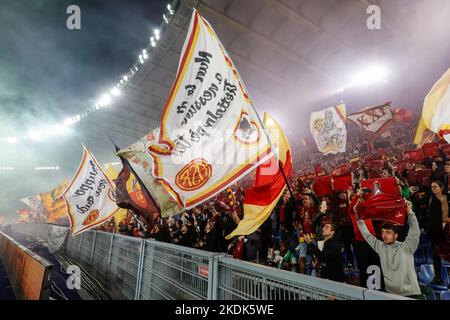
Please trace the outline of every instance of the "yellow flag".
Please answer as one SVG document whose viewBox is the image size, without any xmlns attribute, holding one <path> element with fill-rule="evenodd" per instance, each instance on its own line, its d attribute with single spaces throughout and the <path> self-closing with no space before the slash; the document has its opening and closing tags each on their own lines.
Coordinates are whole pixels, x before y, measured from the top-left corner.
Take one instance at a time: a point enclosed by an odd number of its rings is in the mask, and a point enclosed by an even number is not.
<svg viewBox="0 0 450 320">
<path fill-rule="evenodd" d="M 63 182 L 57 187 L 51 191 L 40 195 L 41 196 L 44 212 L 47 218 L 47 223 L 51 223 L 55 222 L 60 219 L 67 217 L 67 207 L 62 195 L 68 185 L 68 181 L 66 177 Z"/>
<path fill-rule="evenodd" d="M 424 132 L 428 129 L 440 136 L 450 143 L 450 69 L 448 69 L 446 73 L 438 80 L 425 98 L 422 112 L 422 116 L 419 123 L 414 141 L 415 144 L 419 145 L 422 143 Z"/>
</svg>

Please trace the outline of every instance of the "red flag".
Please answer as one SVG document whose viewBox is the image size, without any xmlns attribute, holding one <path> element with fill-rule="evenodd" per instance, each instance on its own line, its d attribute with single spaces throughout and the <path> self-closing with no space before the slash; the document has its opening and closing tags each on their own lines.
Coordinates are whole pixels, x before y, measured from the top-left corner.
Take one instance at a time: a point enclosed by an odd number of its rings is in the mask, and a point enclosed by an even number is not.
<svg viewBox="0 0 450 320">
<path fill-rule="evenodd" d="M 384 166 L 384 161 L 380 159 L 369 159 L 364 162 L 365 167 L 366 167 L 369 169 L 382 169 Z"/>
<path fill-rule="evenodd" d="M 324 172 L 324 170 L 322 164 L 317 164 L 319 165 L 315 165 L 314 170 L 316 174 L 320 174 L 320 173 Z"/>
<path fill-rule="evenodd" d="M 317 196 L 329 196 L 333 194 L 332 177 L 330 176 L 321 176 L 323 177 L 318 177 L 314 178 L 314 180 L 313 189 Z"/>
<path fill-rule="evenodd" d="M 412 164 L 413 163 L 410 159 L 406 159 L 404 160 L 400 160 L 393 163 L 394 168 L 395 166 L 395 171 L 398 173 L 404 172 L 402 171 L 405 170 L 408 164 Z"/>
<path fill-rule="evenodd" d="M 361 182 L 361 187 L 370 189 L 372 192 L 372 194 L 375 194 L 375 183 L 378 182 L 380 186 L 380 191 L 383 193 L 387 194 L 400 196 L 400 192 L 397 185 L 396 181 L 394 177 L 389 177 L 387 178 L 383 178 L 371 179 L 365 180 Z"/>
<path fill-rule="evenodd" d="M 347 164 L 343 164 L 345 165 L 342 165 L 333 170 L 332 173 L 333 177 L 335 176 L 339 176 L 348 174 L 350 171 L 350 166 Z"/>
<path fill-rule="evenodd" d="M 431 158 L 438 157 L 440 156 L 439 149 L 439 144 L 437 143 L 427 143 L 422 146 L 422 151 L 425 157 L 429 157 Z"/>
<path fill-rule="evenodd" d="M 349 189 L 348 188 L 352 186 L 352 180 L 351 175 L 349 172 L 348 174 L 337 176 L 333 176 L 333 190 L 336 192 L 345 192 Z"/>
<path fill-rule="evenodd" d="M 392 108 L 393 117 L 396 122 L 403 122 L 407 124 L 411 124 L 412 120 L 412 115 L 413 117 L 412 111 L 401 108 L 394 108 L 393 110 Z"/>
<path fill-rule="evenodd" d="M 402 197 L 398 196 L 392 195 L 384 193 L 380 193 L 370 197 L 365 201 L 360 203 L 357 207 L 357 211 L 360 218 L 364 220 L 368 219 L 377 220 L 382 220 L 391 222 L 395 224 L 404 225 L 406 216 L 406 203 Z"/>
<path fill-rule="evenodd" d="M 424 156 L 422 150 L 418 149 L 413 149 L 411 150 L 406 150 L 402 153 L 404 158 L 406 159 L 410 159 L 416 162 L 419 162 L 423 160 L 424 158 Z"/>
</svg>

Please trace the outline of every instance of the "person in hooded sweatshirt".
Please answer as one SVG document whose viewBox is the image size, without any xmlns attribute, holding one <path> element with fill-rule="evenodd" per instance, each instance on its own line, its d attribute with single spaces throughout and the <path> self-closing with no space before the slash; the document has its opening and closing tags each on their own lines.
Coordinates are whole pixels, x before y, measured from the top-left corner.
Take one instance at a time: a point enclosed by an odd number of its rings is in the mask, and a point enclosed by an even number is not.
<svg viewBox="0 0 450 320">
<path fill-rule="evenodd" d="M 407 200 L 407 210 L 408 220 L 410 227 L 408 234 L 404 242 L 397 242 L 398 232 L 396 226 L 389 223 L 384 223 L 382 227 L 382 235 L 383 241 L 380 241 L 369 232 L 363 220 L 359 219 L 357 212 L 357 205 L 355 210 L 356 214 L 357 224 L 361 233 L 368 243 L 379 256 L 385 285 L 386 292 L 407 297 L 418 298 L 422 295 L 418 282 L 414 266 L 414 254 L 419 244 L 420 231 L 417 219 L 412 208 L 412 203 Z"/>
</svg>

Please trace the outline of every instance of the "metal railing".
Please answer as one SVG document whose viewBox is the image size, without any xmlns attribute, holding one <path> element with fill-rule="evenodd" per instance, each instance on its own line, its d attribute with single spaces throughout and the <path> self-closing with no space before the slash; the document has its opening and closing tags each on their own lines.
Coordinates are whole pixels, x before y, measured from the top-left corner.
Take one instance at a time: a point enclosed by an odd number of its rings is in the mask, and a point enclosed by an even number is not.
<svg viewBox="0 0 450 320">
<path fill-rule="evenodd" d="M 76 237 L 68 236 L 59 252 L 88 268 L 93 275 L 114 299 L 194 299 L 198 300 L 207 299 L 296 300 L 345 299 L 368 300 L 405 299 L 405 298 L 377 291 L 318 278 L 237 260 L 224 254 L 213 253 L 172 244 L 96 231 L 87 231 Z M 49 225 L 14 225 L 14 229 L 45 239 Z"/>
<path fill-rule="evenodd" d="M 109 289 L 113 297 L 122 299 L 153 300 L 163 299 L 172 300 L 184 299 L 193 300 L 216 299 L 227 300 L 231 299 L 258 300 L 320 300 L 329 299 L 366 300 L 405 299 L 403 297 L 327 280 L 237 260 L 223 254 L 213 253 L 166 243 L 97 231 L 88 231 L 75 238 L 68 237 L 64 246 L 65 254 L 91 268 L 103 279 L 104 286 Z"/>
</svg>

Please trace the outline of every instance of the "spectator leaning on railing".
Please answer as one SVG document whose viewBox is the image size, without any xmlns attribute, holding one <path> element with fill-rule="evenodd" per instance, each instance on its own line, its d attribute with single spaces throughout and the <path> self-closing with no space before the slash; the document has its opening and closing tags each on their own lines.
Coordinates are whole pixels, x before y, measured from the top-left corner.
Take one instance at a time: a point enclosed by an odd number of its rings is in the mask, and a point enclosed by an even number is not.
<svg viewBox="0 0 450 320">
<path fill-rule="evenodd" d="M 389 293 L 416 298 L 420 297 L 421 293 L 414 266 L 414 255 L 419 243 L 420 231 L 417 219 L 412 209 L 412 203 L 407 200 L 407 210 L 408 220 L 410 227 L 408 234 L 404 242 L 397 242 L 398 232 L 396 226 L 388 223 L 383 224 L 382 229 L 382 235 L 383 241 L 380 241 L 369 232 L 363 220 L 359 219 L 358 214 L 358 206 L 355 207 L 355 212 L 357 223 L 361 233 L 368 243 L 375 251 L 379 255 L 385 283 L 385 290 Z"/>
</svg>

